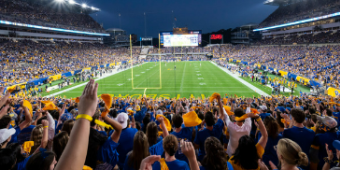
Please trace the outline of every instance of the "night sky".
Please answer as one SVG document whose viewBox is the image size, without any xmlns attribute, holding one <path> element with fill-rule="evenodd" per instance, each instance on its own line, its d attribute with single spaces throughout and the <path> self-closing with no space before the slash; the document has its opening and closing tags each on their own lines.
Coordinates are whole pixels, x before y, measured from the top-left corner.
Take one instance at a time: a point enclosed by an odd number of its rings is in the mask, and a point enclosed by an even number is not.
<svg viewBox="0 0 340 170">
<path fill-rule="evenodd" d="M 262 21 L 278 7 L 275 6 L 263 5 L 264 0 L 82 0 L 75 0 L 76 2 L 81 3 L 85 2 L 89 6 L 93 6 L 101 9 L 101 11 L 91 15 L 96 21 L 103 25 L 105 29 L 112 28 L 121 28 L 127 31 L 127 34 L 137 34 L 138 37 L 145 36 L 144 11 L 146 14 L 146 36 L 157 37 L 160 31 L 172 31 L 174 18 L 177 18 L 176 27 L 183 27 L 187 26 L 189 30 L 201 30 L 206 33 L 223 29 L 234 28 L 245 24 L 254 23 L 259 23 Z M 119 20 L 119 14 L 121 15 Z"/>
</svg>

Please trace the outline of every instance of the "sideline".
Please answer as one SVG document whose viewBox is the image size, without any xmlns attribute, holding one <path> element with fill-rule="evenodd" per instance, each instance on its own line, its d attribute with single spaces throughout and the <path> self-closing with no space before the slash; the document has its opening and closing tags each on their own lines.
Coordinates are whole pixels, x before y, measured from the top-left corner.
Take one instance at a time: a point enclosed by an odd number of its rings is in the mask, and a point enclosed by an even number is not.
<svg viewBox="0 0 340 170">
<path fill-rule="evenodd" d="M 232 73 L 227 69 L 222 67 L 211 61 L 210 61 L 211 63 L 225 72 L 243 84 L 257 93 L 264 96 L 270 96 L 270 95 L 254 86 L 246 81 L 242 79 L 238 76 Z"/>
<path fill-rule="evenodd" d="M 47 97 L 47 98 L 51 97 L 67 92 L 80 87 L 85 85 L 90 81 L 87 81 L 83 83 L 75 86 L 73 87 L 68 88 L 64 90 L 54 93 L 44 96 L 41 97 Z M 114 69 L 112 73 L 110 73 L 106 74 L 101 77 L 93 79 L 95 80 L 95 81 L 103 79 L 119 73 L 130 69 L 133 67 L 129 67 L 131 68 L 120 70 L 121 71 L 117 71 L 116 67 L 115 70 Z M 134 65 L 136 66 L 132 66 L 135 67 L 140 65 Z"/>
</svg>

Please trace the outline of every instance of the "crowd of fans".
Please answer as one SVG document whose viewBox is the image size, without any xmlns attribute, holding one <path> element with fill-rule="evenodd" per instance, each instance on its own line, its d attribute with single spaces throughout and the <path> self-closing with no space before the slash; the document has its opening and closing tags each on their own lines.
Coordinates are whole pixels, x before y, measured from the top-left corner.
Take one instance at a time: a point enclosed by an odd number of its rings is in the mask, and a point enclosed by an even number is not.
<svg viewBox="0 0 340 170">
<path fill-rule="evenodd" d="M 328 43 L 340 43 L 340 33 L 339 31 L 333 32 L 335 31 L 328 31 L 326 32 L 317 32 L 313 34 L 294 35 L 278 37 L 271 37 L 265 38 L 261 40 L 256 42 L 257 45 L 272 45 L 291 44 L 295 43 L 298 44 L 309 44 Z"/>
<path fill-rule="evenodd" d="M 299 2 L 292 2 L 285 5 L 280 6 L 259 25 L 260 28 L 276 25 L 292 22 L 299 20 L 311 18 L 325 15 L 334 13 L 340 11 L 340 1 L 338 0 L 303 0 Z"/>
<path fill-rule="evenodd" d="M 85 13 L 76 12 L 72 7 L 68 8 L 64 7 L 63 9 L 59 9 L 54 5 L 50 3 L 43 3 L 39 1 L 34 1 L 12 0 L 2 0 L 0 3 L 0 19 L 3 20 L 28 24 L 40 25 L 43 26 L 61 28 L 75 30 L 94 32 L 104 32 L 104 30 L 92 17 Z"/>
<path fill-rule="evenodd" d="M 90 80 L 81 96 L 75 99 L 49 98 L 12 98 L 9 92 L 3 95 L 1 86 L 0 111 L 0 168 L 6 170 L 19 169 L 34 170 L 68 169 L 72 170 L 87 169 L 113 169 L 136 170 L 163 169 L 176 170 L 181 169 L 206 170 L 246 170 L 258 169 L 265 170 L 279 168 L 283 170 L 308 169 L 333 170 L 338 168 L 340 145 L 338 128 L 340 107 L 339 100 L 335 98 L 323 96 L 278 97 L 280 96 L 245 98 L 228 94 L 222 95 L 215 93 L 208 98 L 177 98 L 149 98 L 145 97 L 131 98 L 114 97 L 107 94 L 97 95 L 98 84 Z"/>
<path fill-rule="evenodd" d="M 246 46 L 240 45 L 238 46 L 234 46 L 222 48 L 224 52 L 220 53 L 220 57 L 225 57 L 227 60 L 223 62 L 228 62 L 228 59 L 232 59 L 239 60 L 247 62 L 249 66 L 254 66 L 258 64 L 270 67 L 278 70 L 282 70 L 290 73 L 317 81 L 326 86 L 330 87 L 330 86 L 338 88 L 340 87 L 339 79 L 340 73 L 339 60 L 338 51 L 340 50 L 340 46 L 307 47 L 305 46 L 267 46 L 269 47 L 261 46 Z"/>
<path fill-rule="evenodd" d="M 124 61 L 128 60 L 130 57 L 128 49 L 122 48 L 112 49 L 104 45 L 100 44 L 82 43 L 84 44 L 77 43 L 55 42 L 43 42 L 37 43 L 29 40 L 16 42 L 4 40 L 2 39 L 0 47 L 0 62 L 1 66 L 0 71 L 0 82 L 3 86 L 7 86 L 29 81 L 36 79 L 43 78 L 88 67 Z M 138 56 L 138 49 L 133 54 L 134 56 Z"/>
</svg>

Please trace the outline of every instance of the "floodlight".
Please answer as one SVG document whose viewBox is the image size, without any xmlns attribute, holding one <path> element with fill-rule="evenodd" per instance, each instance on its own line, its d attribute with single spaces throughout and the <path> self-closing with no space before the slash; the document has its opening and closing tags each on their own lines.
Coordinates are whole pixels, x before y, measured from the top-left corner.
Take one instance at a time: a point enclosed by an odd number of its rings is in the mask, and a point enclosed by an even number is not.
<svg viewBox="0 0 340 170">
<path fill-rule="evenodd" d="M 63 0 L 54 0 L 59 3 L 63 3 L 65 1 Z"/>
<path fill-rule="evenodd" d="M 83 3 L 82 6 L 84 8 L 88 7 L 87 6 L 87 4 Z"/>
<path fill-rule="evenodd" d="M 75 4 L 75 2 L 76 1 L 72 0 L 67 1 L 71 4 Z"/>
<path fill-rule="evenodd" d="M 97 9 L 95 7 L 91 7 L 92 11 L 93 10 Z"/>
</svg>

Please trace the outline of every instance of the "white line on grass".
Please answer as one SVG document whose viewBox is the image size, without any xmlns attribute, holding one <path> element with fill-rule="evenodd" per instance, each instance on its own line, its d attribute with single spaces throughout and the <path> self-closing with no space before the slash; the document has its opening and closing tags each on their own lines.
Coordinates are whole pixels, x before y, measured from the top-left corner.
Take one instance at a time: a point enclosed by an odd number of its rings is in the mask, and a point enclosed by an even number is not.
<svg viewBox="0 0 340 170">
<path fill-rule="evenodd" d="M 149 79 L 144 79 L 144 81 L 143 81 L 136 86 L 137 87 L 138 87 L 144 82 Z M 153 74 L 148 77 L 149 78 L 153 76 L 158 72 L 156 70 Z M 152 88 L 151 86 L 150 88 Z"/>
<path fill-rule="evenodd" d="M 207 93 L 216 92 L 216 90 L 200 90 L 198 91 L 191 91 L 187 93 Z M 223 93 L 247 93 L 252 92 L 252 90 L 244 91 L 246 90 L 238 91 L 227 91 L 223 90 Z M 172 93 L 177 92 L 179 91 L 165 91 L 163 90 L 157 93 L 159 94 Z M 111 93 L 106 90 L 98 90 L 98 94 L 103 94 L 100 92 L 107 93 Z M 79 93 L 78 94 L 81 92 L 70 91 L 72 92 L 67 92 L 73 94 Z M 150 91 L 160 90 L 162 89 L 147 89 Z M 139 90 L 143 92 L 146 89 L 133 89 L 135 90 Z M 186 93 L 184 92 L 180 94 Z M 119 94 L 119 93 L 120 92 L 116 93 Z"/>
<path fill-rule="evenodd" d="M 51 94 L 44 97 L 50 98 L 48 97 L 50 97 L 64 93 L 72 90 L 85 85 L 88 83 L 88 82 L 88 81 L 81 84 L 75 86 L 61 91 L 54 93 Z M 100 79 L 106 78 L 121 72 L 131 69 L 130 67 L 129 69 L 128 69 L 117 71 L 116 70 L 111 73 L 95 79 L 95 81 L 102 80 Z M 137 64 L 136 66 L 132 66 L 134 67 L 138 66 Z"/>
<path fill-rule="evenodd" d="M 238 75 L 233 74 L 228 70 L 227 69 L 220 66 L 213 62 L 210 63 L 214 64 L 217 67 L 224 71 L 225 72 L 229 75 L 231 76 L 243 84 L 257 93 L 264 96 L 270 96 L 270 95 L 261 90 L 249 83 L 237 76 Z"/>
<path fill-rule="evenodd" d="M 181 82 L 180 91 L 184 90 L 183 89 L 183 84 L 185 75 L 186 63 L 188 62 L 185 62 L 185 64 L 182 78 Z"/>
</svg>

